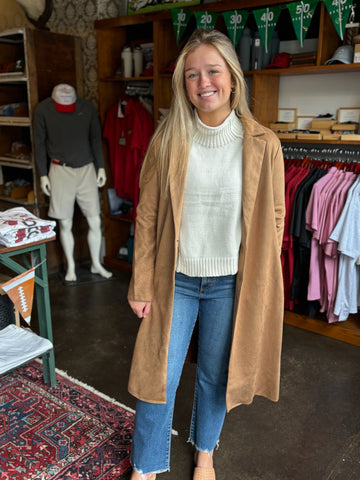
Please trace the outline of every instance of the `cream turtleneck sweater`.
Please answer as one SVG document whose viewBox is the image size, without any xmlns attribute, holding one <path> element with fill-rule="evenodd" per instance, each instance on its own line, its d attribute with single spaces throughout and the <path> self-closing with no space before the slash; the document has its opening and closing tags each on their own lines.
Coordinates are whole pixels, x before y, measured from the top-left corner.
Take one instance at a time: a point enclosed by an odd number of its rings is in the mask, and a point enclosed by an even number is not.
<svg viewBox="0 0 360 480">
<path fill-rule="evenodd" d="M 237 273 L 239 251 L 241 239 L 241 226 L 242 160 L 243 126 L 233 110 L 232 112 L 220 126 L 210 127 L 201 122 L 197 116 L 197 126 L 190 152 L 186 180 L 182 212 L 176 271 L 191 276 L 207 277 L 229 275 Z"/>
</svg>

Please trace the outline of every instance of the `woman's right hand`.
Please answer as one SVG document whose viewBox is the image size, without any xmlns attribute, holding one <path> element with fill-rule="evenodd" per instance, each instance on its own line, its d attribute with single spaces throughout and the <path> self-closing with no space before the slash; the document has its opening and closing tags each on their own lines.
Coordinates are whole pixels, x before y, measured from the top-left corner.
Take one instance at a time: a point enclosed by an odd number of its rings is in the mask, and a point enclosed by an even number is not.
<svg viewBox="0 0 360 480">
<path fill-rule="evenodd" d="M 135 301 L 129 300 L 129 304 L 134 313 L 136 314 L 138 318 L 146 318 L 150 311 L 151 307 L 151 301 L 143 302 L 139 301 Z"/>
</svg>

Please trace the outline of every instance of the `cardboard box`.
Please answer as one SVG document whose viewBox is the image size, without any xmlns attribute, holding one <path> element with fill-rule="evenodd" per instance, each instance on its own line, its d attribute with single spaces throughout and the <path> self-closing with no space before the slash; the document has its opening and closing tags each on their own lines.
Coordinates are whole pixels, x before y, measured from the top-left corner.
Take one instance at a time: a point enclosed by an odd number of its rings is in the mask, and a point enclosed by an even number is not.
<svg viewBox="0 0 360 480">
<path fill-rule="evenodd" d="M 338 124 L 340 123 L 336 123 L 331 127 L 332 131 L 357 131 L 359 127 L 359 124 L 352 124 L 344 123 Z"/>
<path fill-rule="evenodd" d="M 276 122 L 270 124 L 270 129 L 271 129 L 276 132 L 279 131 L 287 131 L 295 129 L 295 122 L 288 122 L 290 123 L 284 122 Z"/>
<path fill-rule="evenodd" d="M 298 136 L 294 133 L 289 133 L 277 132 L 277 134 L 278 138 L 283 140 L 288 139 L 296 139 L 297 137 Z"/>
<path fill-rule="evenodd" d="M 360 134 L 347 134 L 345 135 L 341 135 L 341 140 L 344 141 L 353 141 L 360 142 Z"/>
<path fill-rule="evenodd" d="M 339 140 L 341 139 L 341 135 L 340 134 L 330 133 L 323 133 L 323 140 Z"/>
<path fill-rule="evenodd" d="M 323 119 L 315 118 L 317 119 L 313 119 L 311 123 L 312 127 L 312 129 L 318 130 L 331 129 L 331 128 L 335 123 L 336 125 L 336 120 L 327 119 Z"/>
<path fill-rule="evenodd" d="M 360 44 L 355 44 L 354 47 L 354 56 L 353 63 L 360 63 Z"/>
<path fill-rule="evenodd" d="M 297 139 L 302 140 L 321 140 L 322 138 L 322 134 L 320 133 L 301 133 L 297 134 Z"/>
</svg>

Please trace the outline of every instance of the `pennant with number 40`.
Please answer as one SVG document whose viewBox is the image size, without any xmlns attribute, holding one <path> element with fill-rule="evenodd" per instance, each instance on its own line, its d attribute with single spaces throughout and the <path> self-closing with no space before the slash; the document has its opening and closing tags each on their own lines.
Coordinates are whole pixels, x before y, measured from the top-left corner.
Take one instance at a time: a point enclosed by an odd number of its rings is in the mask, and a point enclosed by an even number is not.
<svg viewBox="0 0 360 480">
<path fill-rule="evenodd" d="M 253 11 L 259 33 L 265 49 L 265 52 L 268 53 L 268 50 L 271 39 L 281 11 L 281 6 L 277 5 L 279 6 L 269 7 L 263 9 L 259 9 Z"/>
<path fill-rule="evenodd" d="M 326 6 L 335 27 L 342 41 L 344 37 L 345 27 L 347 22 L 351 11 L 351 7 L 353 3 L 353 0 L 323 0 Z"/>
<path fill-rule="evenodd" d="M 244 10 L 236 10 L 232 11 L 223 12 L 222 14 L 224 18 L 228 33 L 234 47 L 236 47 L 239 42 L 241 36 L 245 26 L 248 16 L 248 11 Z"/>
</svg>

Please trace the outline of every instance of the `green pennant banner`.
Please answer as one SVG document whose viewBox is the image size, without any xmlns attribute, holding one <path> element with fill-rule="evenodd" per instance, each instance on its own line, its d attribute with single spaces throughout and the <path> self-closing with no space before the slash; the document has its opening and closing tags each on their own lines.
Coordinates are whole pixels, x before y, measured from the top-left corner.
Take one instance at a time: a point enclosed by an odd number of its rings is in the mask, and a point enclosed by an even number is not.
<svg viewBox="0 0 360 480">
<path fill-rule="evenodd" d="M 344 37 L 345 27 L 347 22 L 351 11 L 351 7 L 353 3 L 353 0 L 323 0 L 326 6 L 335 27 L 342 41 Z"/>
<path fill-rule="evenodd" d="M 299 43 L 302 48 L 303 46 L 303 42 L 305 38 L 315 10 L 319 0 L 306 0 L 295 3 L 290 3 L 286 5 L 288 9 L 292 20 L 295 32 Z"/>
<path fill-rule="evenodd" d="M 259 33 L 265 49 L 265 52 L 268 53 L 268 49 L 272 36 L 274 30 L 278 20 L 281 10 L 281 5 L 272 7 L 268 7 L 264 9 L 258 9 L 253 11 L 258 29 Z"/>
<path fill-rule="evenodd" d="M 234 47 L 238 44 L 246 23 L 249 13 L 245 10 L 235 10 L 233 11 L 221 12 L 224 18 L 228 33 Z"/>
<path fill-rule="evenodd" d="M 176 43 L 179 44 L 181 38 L 188 24 L 192 14 L 191 11 L 182 9 L 171 9 L 171 13 L 173 26 L 176 39 Z"/>
<path fill-rule="evenodd" d="M 195 14 L 197 28 L 201 29 L 210 30 L 214 29 L 218 17 L 218 13 L 214 12 L 201 11 L 198 11 L 194 12 L 194 16 Z"/>
</svg>

